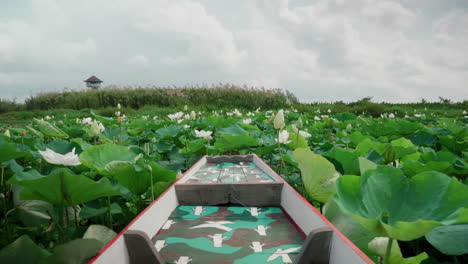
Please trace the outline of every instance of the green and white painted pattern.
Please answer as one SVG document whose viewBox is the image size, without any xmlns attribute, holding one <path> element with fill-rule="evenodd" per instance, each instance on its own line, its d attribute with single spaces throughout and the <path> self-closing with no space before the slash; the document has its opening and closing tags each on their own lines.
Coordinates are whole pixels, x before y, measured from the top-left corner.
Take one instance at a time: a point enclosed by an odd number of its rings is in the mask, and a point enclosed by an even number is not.
<svg viewBox="0 0 468 264">
<path fill-rule="evenodd" d="M 192 176 L 188 179 L 186 183 L 243 183 L 266 182 L 273 182 L 274 180 L 266 173 L 261 169 L 253 162 L 239 162 L 235 163 L 227 162 L 220 163 L 207 163 L 201 168 Z"/>
<path fill-rule="evenodd" d="M 303 241 L 302 237 L 280 208 L 274 207 L 263 207 L 259 208 L 218 206 L 178 206 L 167 221 L 171 224 L 166 225 L 153 240 L 158 250 L 167 263 L 186 263 L 189 259 L 191 264 L 196 263 L 239 263 L 243 264 L 258 263 L 289 263 L 293 261 L 300 250 Z"/>
</svg>

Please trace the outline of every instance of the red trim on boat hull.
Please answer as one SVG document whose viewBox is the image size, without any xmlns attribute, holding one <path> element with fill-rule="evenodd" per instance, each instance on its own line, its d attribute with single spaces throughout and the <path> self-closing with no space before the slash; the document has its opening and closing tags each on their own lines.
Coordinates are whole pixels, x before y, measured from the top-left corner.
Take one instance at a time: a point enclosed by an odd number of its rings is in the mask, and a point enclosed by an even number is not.
<svg viewBox="0 0 468 264">
<path fill-rule="evenodd" d="M 168 188 L 155 200 L 149 205 L 139 214 L 123 229 L 119 232 L 117 236 L 112 239 L 104 248 L 100 250 L 98 254 L 88 262 L 88 264 L 92 264 L 93 263 L 110 247 L 127 231 L 130 227 L 134 223 L 142 216 L 155 204 L 172 188 L 174 188 L 175 184 L 182 179 L 199 163 L 206 159 L 206 155 L 205 155 L 188 170 Z"/>
<path fill-rule="evenodd" d="M 283 181 L 284 185 L 283 188 L 290 188 L 295 195 L 299 198 L 316 214 L 336 233 L 342 238 L 344 242 L 364 260 L 370 264 L 374 264 L 374 262 L 365 254 L 353 243 L 343 234 L 330 222 L 314 207 L 301 195 L 291 186 L 279 175 L 271 169 L 272 172 Z M 264 161 L 255 154 L 253 154 L 264 166 L 269 167 Z M 292 218 L 291 220 L 301 231 L 302 234 L 306 235 L 295 222 Z M 283 208 L 284 213 L 289 216 L 288 212 Z"/>
</svg>

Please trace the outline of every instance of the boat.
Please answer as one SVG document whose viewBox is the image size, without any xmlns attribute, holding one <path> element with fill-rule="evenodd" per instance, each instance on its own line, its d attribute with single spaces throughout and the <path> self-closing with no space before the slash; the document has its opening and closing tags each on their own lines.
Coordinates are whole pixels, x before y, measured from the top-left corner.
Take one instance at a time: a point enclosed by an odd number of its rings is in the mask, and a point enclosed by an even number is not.
<svg viewBox="0 0 468 264">
<path fill-rule="evenodd" d="M 256 155 L 252 154 L 229 156 L 205 156 L 192 166 L 189 170 L 143 211 L 110 242 L 89 262 L 94 264 L 109 263 L 116 264 L 125 263 L 174 263 L 178 264 L 215 263 L 234 263 L 244 264 L 267 263 L 271 264 L 282 263 L 357 263 L 373 263 L 366 255 L 328 221 L 305 199 Z"/>
</svg>

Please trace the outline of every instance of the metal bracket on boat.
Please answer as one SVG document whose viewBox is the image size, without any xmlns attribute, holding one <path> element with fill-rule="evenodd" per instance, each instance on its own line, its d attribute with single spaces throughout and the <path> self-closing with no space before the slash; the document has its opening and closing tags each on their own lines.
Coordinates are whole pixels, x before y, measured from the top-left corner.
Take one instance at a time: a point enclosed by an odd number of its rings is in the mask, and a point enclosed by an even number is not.
<svg viewBox="0 0 468 264">
<path fill-rule="evenodd" d="M 303 246 L 296 259 L 295 264 L 328 264 L 330 261 L 330 256 L 333 233 L 332 229 L 329 227 L 321 227 L 323 228 L 318 228 L 311 231 L 304 242 Z"/>
<path fill-rule="evenodd" d="M 128 230 L 123 234 L 125 241 L 129 257 L 130 264 L 164 264 L 165 262 L 157 251 L 155 246 L 152 243 L 150 239 L 147 234 L 142 231 L 134 230 Z"/>
</svg>

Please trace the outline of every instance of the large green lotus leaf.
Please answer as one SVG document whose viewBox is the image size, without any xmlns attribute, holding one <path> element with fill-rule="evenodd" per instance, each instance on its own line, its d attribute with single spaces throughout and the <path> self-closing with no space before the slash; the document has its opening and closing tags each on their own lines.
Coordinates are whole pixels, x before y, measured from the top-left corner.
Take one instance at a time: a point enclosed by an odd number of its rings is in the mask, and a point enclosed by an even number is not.
<svg viewBox="0 0 468 264">
<path fill-rule="evenodd" d="M 215 143 L 214 146 L 218 149 L 222 151 L 237 149 L 256 146 L 259 144 L 258 141 L 255 137 L 247 135 L 248 134 L 240 135 L 233 136 L 231 135 L 219 134 Z"/>
<path fill-rule="evenodd" d="M 308 148 L 307 140 L 301 135 L 296 133 L 290 132 L 289 136 L 289 140 L 291 141 L 287 146 L 289 149 L 294 150 L 298 148 Z"/>
<path fill-rule="evenodd" d="M 368 243 L 368 249 L 374 252 L 386 260 L 385 264 L 386 263 L 391 264 L 418 264 L 428 258 L 428 254 L 425 252 L 421 253 L 416 256 L 408 258 L 403 258 L 402 254 L 397 241 L 393 239 L 389 256 L 386 256 L 387 252 L 386 251 L 389 241 L 388 237 L 377 237 Z"/>
<path fill-rule="evenodd" d="M 399 138 L 401 139 L 397 139 L 390 142 L 390 146 L 392 147 L 394 155 L 394 159 L 399 159 L 405 155 L 407 155 L 416 152 L 416 146 L 409 140 L 405 138 Z"/>
<path fill-rule="evenodd" d="M 334 226 L 357 246 L 370 258 L 377 263 L 377 255 L 373 251 L 369 250 L 368 245 L 370 241 L 377 236 L 365 228 L 351 216 L 343 211 L 335 202 L 334 198 L 330 198 L 324 206 L 323 209 L 323 214 Z"/>
<path fill-rule="evenodd" d="M 117 180 L 121 184 L 135 194 L 140 194 L 146 191 L 146 189 L 150 186 L 151 182 L 150 173 L 146 170 L 142 170 L 141 166 L 129 162 L 121 161 L 113 161 L 106 165 L 105 169 L 113 179 Z"/>
<path fill-rule="evenodd" d="M 359 168 L 359 164 L 358 157 L 355 153 L 346 151 L 346 150 L 338 147 L 334 147 L 331 151 L 321 154 L 328 159 L 334 164 L 339 163 L 339 164 L 342 169 L 342 170 L 337 169 L 343 174 L 357 175 L 360 173 Z"/>
<path fill-rule="evenodd" d="M 444 173 L 449 173 L 452 171 L 453 167 L 451 163 L 444 161 L 431 161 L 427 163 L 423 163 L 418 161 L 419 160 L 406 160 L 403 164 L 402 169 L 407 176 L 411 176 L 427 171 L 436 171 Z"/>
<path fill-rule="evenodd" d="M 294 151 L 293 155 L 297 161 L 302 175 L 302 180 L 309 195 L 314 199 L 324 203 L 336 192 L 335 182 L 341 176 L 335 169 L 334 165 L 320 155 L 313 153 L 309 148 L 299 148 Z"/>
<path fill-rule="evenodd" d="M 179 125 L 169 125 L 171 126 L 161 128 L 155 131 L 158 136 L 163 137 L 175 137 L 183 130 L 183 126 Z"/>
<path fill-rule="evenodd" d="M 54 248 L 54 253 L 46 258 L 42 263 L 59 264 L 80 264 L 87 263 L 91 258 L 95 256 L 104 245 L 101 241 L 94 239 L 76 239 L 71 241 L 64 244 L 59 245 Z"/>
<path fill-rule="evenodd" d="M 84 239 L 95 239 L 99 241 L 104 245 L 108 244 L 117 234 L 112 230 L 105 226 L 99 225 L 90 225 L 83 236 Z"/>
<path fill-rule="evenodd" d="M 34 122 L 36 123 L 37 127 L 41 133 L 42 132 L 45 136 L 54 137 L 63 138 L 65 139 L 70 137 L 64 132 L 60 129 L 47 121 L 41 120 L 34 118 Z"/>
<path fill-rule="evenodd" d="M 174 182 L 176 179 L 176 172 L 163 168 L 160 166 L 154 161 L 150 161 L 149 164 L 151 166 L 152 170 L 153 178 L 153 182 L 161 181 L 168 182 Z"/>
<path fill-rule="evenodd" d="M 42 224 L 48 224 L 51 218 L 50 214 L 53 210 L 53 206 L 49 203 L 44 201 L 38 200 L 24 200 L 26 201 L 19 200 L 16 209 L 16 211 L 20 220 L 21 220 L 23 224 L 30 227 L 35 226 Z"/>
<path fill-rule="evenodd" d="M 421 237 L 437 226 L 467 221 L 468 217 L 468 202 L 468 193 L 467 186 L 444 174 L 437 172 L 424 172 L 407 179 L 400 169 L 389 166 L 379 166 L 374 170 L 369 170 L 360 177 L 348 175 L 340 177 L 337 182 L 337 196 L 336 200 L 343 210 L 349 213 L 364 226 L 375 233 L 405 241 L 411 240 Z"/>
<path fill-rule="evenodd" d="M 57 205 L 65 205 L 70 206 L 91 201 L 101 197 L 108 196 L 120 195 L 120 191 L 113 188 L 108 179 L 104 178 L 97 182 L 81 175 L 77 175 L 68 168 L 56 168 L 49 175 L 45 176 L 38 174 L 31 174 L 22 172 L 18 173 L 7 182 L 10 184 L 17 184 L 25 187 L 20 193 L 20 198 L 24 200 L 42 200 Z"/>
<path fill-rule="evenodd" d="M 51 141 L 45 146 L 53 151 L 61 154 L 66 154 L 72 151 L 76 146 L 73 142 L 71 142 L 64 140 L 52 140 L 54 141 Z"/>
<path fill-rule="evenodd" d="M 50 255 L 50 253 L 36 245 L 31 239 L 28 235 L 23 235 L 18 238 L 12 243 L 8 245 L 1 249 L 0 254 L 0 263 L 10 263 L 33 264 L 40 263 L 40 260 Z"/>
<path fill-rule="evenodd" d="M 459 255 L 468 254 L 468 223 L 460 224 L 444 226 L 440 226 L 435 228 L 425 236 L 428 242 L 430 243 L 441 252 L 447 255 Z"/>
<path fill-rule="evenodd" d="M 216 132 L 219 134 L 222 134 L 234 136 L 243 135 L 247 133 L 247 131 L 239 126 L 238 124 L 234 124 L 227 127 L 218 129 L 217 130 Z"/>
<path fill-rule="evenodd" d="M 355 131 L 348 136 L 353 144 L 356 146 L 361 142 L 367 139 L 371 140 L 373 139 L 369 136 L 365 135 L 358 131 Z"/>
<path fill-rule="evenodd" d="M 91 110 L 90 113 L 92 117 L 100 122 L 105 125 L 108 126 L 112 124 L 117 124 L 117 119 L 106 117 L 99 115 L 94 112 L 94 110 Z"/>
<path fill-rule="evenodd" d="M 388 143 L 382 143 L 375 141 L 371 139 L 365 139 L 358 144 L 355 150 L 355 153 L 360 156 L 365 156 L 369 151 L 373 150 L 377 152 L 378 154 L 382 155 L 385 151 L 388 145 Z"/>
<path fill-rule="evenodd" d="M 205 139 L 196 139 L 194 140 L 188 141 L 184 144 L 186 144 L 186 147 L 181 150 L 185 153 L 194 153 L 201 150 L 206 146 L 207 140 Z M 168 145 L 173 146 L 172 144 L 168 144 Z M 162 149 L 158 147 L 158 150 Z"/>
<path fill-rule="evenodd" d="M 85 207 L 81 208 L 79 215 L 81 219 L 87 219 L 98 216 L 106 214 L 109 210 L 109 209 L 108 205 L 103 207 L 97 208 L 89 207 Z M 113 214 L 121 214 L 122 212 L 122 208 L 116 203 L 112 203 L 110 206 L 110 213 Z"/>
<path fill-rule="evenodd" d="M 207 123 L 213 126 L 214 127 L 220 128 L 221 127 L 227 127 L 237 122 L 238 120 L 233 118 L 229 118 L 214 116 L 209 116 L 204 119 L 204 121 Z"/>
<path fill-rule="evenodd" d="M 434 135 L 425 131 L 421 131 L 409 138 L 412 142 L 414 144 L 418 146 L 430 146 L 434 144 L 437 139 L 437 136 Z"/>
<path fill-rule="evenodd" d="M 363 175 L 366 171 L 370 170 L 375 169 L 377 168 L 377 164 L 365 158 L 361 157 L 359 157 L 358 160 L 359 165 L 359 169 L 360 175 Z"/>
<path fill-rule="evenodd" d="M 139 156 L 127 147 L 113 144 L 104 144 L 102 145 L 98 145 L 88 148 L 81 153 L 79 157 L 81 163 L 90 168 L 97 170 L 101 174 L 107 176 L 113 176 L 111 171 L 108 169 L 113 165 L 108 163 L 124 162 L 133 164 L 136 163 L 136 160 Z"/>
<path fill-rule="evenodd" d="M 129 136 L 126 132 L 121 130 L 121 128 L 117 126 L 112 126 L 114 127 L 106 127 L 105 131 L 104 131 L 98 135 L 99 137 L 103 142 L 110 143 L 118 142 L 119 140 L 123 143 L 124 143 L 128 142 L 129 138 Z"/>
<path fill-rule="evenodd" d="M 16 144 L 10 141 L 10 139 L 2 134 L 0 134 L 0 163 L 6 161 L 13 159 L 15 159 L 26 155 L 26 153 L 19 148 Z"/>
</svg>

